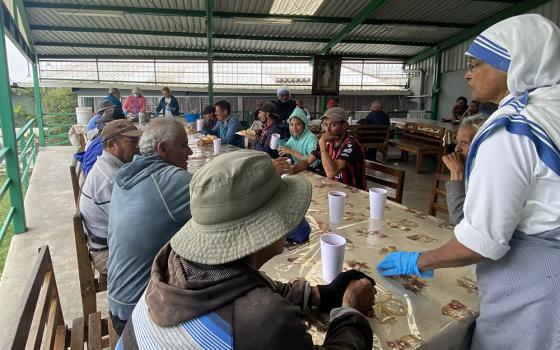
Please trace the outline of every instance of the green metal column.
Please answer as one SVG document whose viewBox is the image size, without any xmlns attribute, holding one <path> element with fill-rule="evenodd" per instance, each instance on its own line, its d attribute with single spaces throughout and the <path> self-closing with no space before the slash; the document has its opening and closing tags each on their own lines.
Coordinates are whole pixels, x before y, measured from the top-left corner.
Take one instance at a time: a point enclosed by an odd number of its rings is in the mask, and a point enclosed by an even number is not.
<svg viewBox="0 0 560 350">
<path fill-rule="evenodd" d="M 26 228 L 25 216 L 22 193 L 16 138 L 13 117 L 13 113 L 9 80 L 8 62 L 7 60 L 3 13 L 0 17 L 2 20 L 0 26 L 0 122 L 3 141 L 3 146 L 9 149 L 5 155 L 6 170 L 8 178 L 12 181 L 9 188 L 11 205 L 14 207 L 14 216 L 13 221 L 15 234 L 25 232 Z"/>
<path fill-rule="evenodd" d="M 214 0 L 207 0 L 206 2 L 207 6 L 206 11 L 207 38 L 208 50 L 208 87 L 209 105 L 213 105 L 214 101 L 213 80 L 213 26 L 213 14 Z"/>
<path fill-rule="evenodd" d="M 44 127 L 41 100 L 40 93 L 39 78 L 37 64 L 35 61 L 32 65 L 33 76 L 34 88 L 34 94 L 36 106 L 37 123 L 39 131 L 39 142 L 41 147 L 45 147 Z"/>
<path fill-rule="evenodd" d="M 441 69 L 442 51 L 436 47 L 434 55 L 434 81 L 432 89 L 431 108 L 431 119 L 436 120 L 438 119 L 439 99 L 440 90 L 441 84 Z"/>
</svg>

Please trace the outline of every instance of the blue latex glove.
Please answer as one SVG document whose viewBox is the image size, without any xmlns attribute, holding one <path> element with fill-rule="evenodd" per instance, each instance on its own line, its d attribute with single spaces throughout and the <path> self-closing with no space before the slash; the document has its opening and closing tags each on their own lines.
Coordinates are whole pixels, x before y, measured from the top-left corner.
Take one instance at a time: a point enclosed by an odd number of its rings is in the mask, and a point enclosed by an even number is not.
<svg viewBox="0 0 560 350">
<path fill-rule="evenodd" d="M 381 276 L 405 275 L 416 275 L 424 278 L 433 277 L 433 270 L 429 270 L 420 272 L 418 268 L 417 263 L 420 252 L 394 252 L 385 257 L 377 266 L 377 267 L 381 272 Z"/>
</svg>

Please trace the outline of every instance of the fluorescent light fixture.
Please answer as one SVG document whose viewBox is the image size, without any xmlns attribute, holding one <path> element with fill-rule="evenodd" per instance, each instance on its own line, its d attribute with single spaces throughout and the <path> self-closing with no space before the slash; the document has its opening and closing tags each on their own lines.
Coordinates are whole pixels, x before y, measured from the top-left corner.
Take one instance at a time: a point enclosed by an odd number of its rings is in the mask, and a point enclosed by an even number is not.
<svg viewBox="0 0 560 350">
<path fill-rule="evenodd" d="M 102 10 L 84 10 L 56 9 L 56 13 L 65 16 L 82 16 L 103 17 L 124 17 L 124 11 Z"/>
<path fill-rule="evenodd" d="M 393 25 L 385 24 L 381 26 L 387 30 L 398 30 L 402 31 L 421 32 L 432 32 L 441 28 L 439 27 L 432 26 L 426 25 L 427 26 L 418 25 Z"/>
<path fill-rule="evenodd" d="M 236 17 L 233 17 L 233 21 L 238 24 L 242 24 L 263 25 L 287 25 L 292 24 L 292 20 L 291 19 L 287 19 L 265 18 L 267 17 L 261 18 Z"/>
<path fill-rule="evenodd" d="M 274 0 L 273 4 L 270 10 L 270 14 L 298 15 L 313 15 L 325 0 L 309 0 L 305 1 L 283 0 Z"/>
</svg>

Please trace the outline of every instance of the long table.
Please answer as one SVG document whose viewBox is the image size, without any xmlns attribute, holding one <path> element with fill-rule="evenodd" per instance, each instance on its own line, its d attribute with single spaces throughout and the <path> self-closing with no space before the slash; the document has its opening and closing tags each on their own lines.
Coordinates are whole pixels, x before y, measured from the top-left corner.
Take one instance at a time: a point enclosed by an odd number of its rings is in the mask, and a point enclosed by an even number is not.
<svg viewBox="0 0 560 350">
<path fill-rule="evenodd" d="M 399 129 L 403 129 L 407 123 L 411 123 L 424 124 L 432 126 L 439 127 L 445 129 L 444 137 L 442 141 L 444 145 L 450 145 L 455 143 L 455 138 L 460 125 L 449 122 L 443 122 L 439 120 L 424 119 L 418 118 L 390 118 L 391 127 L 392 126 Z"/>
<path fill-rule="evenodd" d="M 414 349 L 424 346 L 430 349 L 465 349 L 469 336 L 469 329 L 478 313 L 477 288 L 473 269 L 469 267 L 437 270 L 433 278 L 406 277 L 384 278 L 377 272 L 376 265 L 389 253 L 396 250 L 415 251 L 433 249 L 448 241 L 452 237 L 453 227 L 438 219 L 389 201 L 386 207 L 384 220 L 369 221 L 369 193 L 339 183 L 309 172 L 304 172 L 295 176 L 303 176 L 311 182 L 313 189 L 312 200 L 306 218 L 312 229 L 309 241 L 302 245 L 288 245 L 284 253 L 273 258 L 261 268 L 272 278 L 284 282 L 303 277 L 314 285 L 324 283 L 322 276 L 319 237 L 322 233 L 335 232 L 344 236 L 347 240 L 344 269 L 358 269 L 373 277 L 377 283 L 377 295 L 373 313 L 367 316 L 374 332 L 374 349 Z M 328 218 L 328 191 L 344 191 L 348 195 L 343 224 L 331 225 Z M 194 172 L 214 158 L 212 146 L 196 147 L 196 136 L 189 136 L 194 155 L 189 158 L 189 171 Z M 313 313 L 306 320 L 310 332 L 316 344 L 322 344 L 328 325 L 328 315 Z M 222 145 L 222 153 L 234 151 L 235 147 Z"/>
</svg>

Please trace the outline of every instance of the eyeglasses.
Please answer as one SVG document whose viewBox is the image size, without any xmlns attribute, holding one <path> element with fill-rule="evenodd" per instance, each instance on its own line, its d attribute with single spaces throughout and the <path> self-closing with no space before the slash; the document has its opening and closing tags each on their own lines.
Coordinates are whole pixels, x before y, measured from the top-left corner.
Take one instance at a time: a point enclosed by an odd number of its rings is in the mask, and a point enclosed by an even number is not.
<svg viewBox="0 0 560 350">
<path fill-rule="evenodd" d="M 470 56 L 468 57 L 467 58 L 466 64 L 469 72 L 473 72 L 475 68 L 476 68 L 481 65 L 485 63 L 484 62 L 474 57 Z"/>
</svg>

